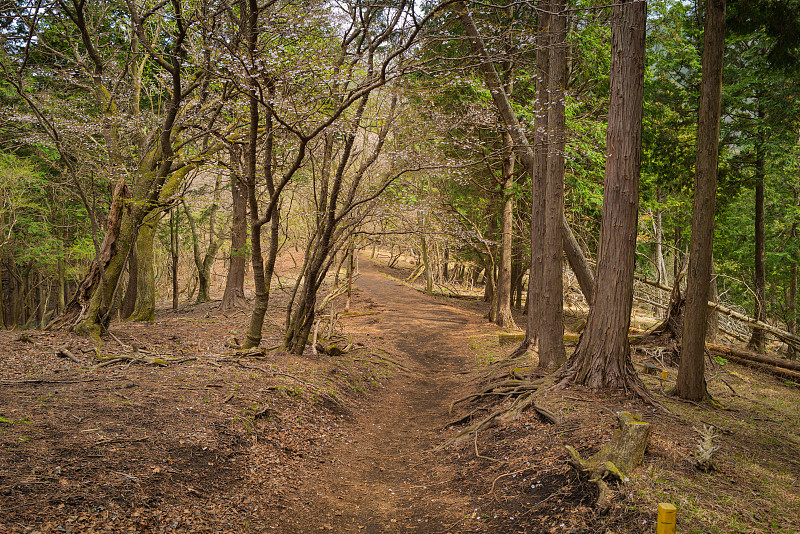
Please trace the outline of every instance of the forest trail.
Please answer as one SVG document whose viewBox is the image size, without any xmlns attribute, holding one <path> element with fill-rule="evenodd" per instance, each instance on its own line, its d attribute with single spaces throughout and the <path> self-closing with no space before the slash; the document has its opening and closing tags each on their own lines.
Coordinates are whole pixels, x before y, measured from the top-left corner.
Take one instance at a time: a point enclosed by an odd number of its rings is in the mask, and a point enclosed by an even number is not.
<svg viewBox="0 0 800 534">
<path fill-rule="evenodd" d="M 378 313 L 349 319 L 348 330 L 355 327 L 361 335 L 382 339 L 381 345 L 388 349 L 393 359 L 405 368 L 397 367 L 383 389 L 370 393 L 369 403 L 354 415 L 343 430 L 347 438 L 328 450 L 329 463 L 320 469 L 317 479 L 311 479 L 304 485 L 302 499 L 310 508 L 306 524 L 298 526 L 300 531 L 367 532 L 446 532 L 448 526 L 438 524 L 443 511 L 464 497 L 433 492 L 425 481 L 430 479 L 436 460 L 428 452 L 444 439 L 440 431 L 447 421 L 449 405 L 466 379 L 464 374 L 459 374 L 466 366 L 463 356 L 468 345 L 468 332 L 482 323 L 476 315 L 451 307 L 384 276 L 370 261 L 362 261 L 356 285 L 362 299 L 366 298 Z"/>
</svg>

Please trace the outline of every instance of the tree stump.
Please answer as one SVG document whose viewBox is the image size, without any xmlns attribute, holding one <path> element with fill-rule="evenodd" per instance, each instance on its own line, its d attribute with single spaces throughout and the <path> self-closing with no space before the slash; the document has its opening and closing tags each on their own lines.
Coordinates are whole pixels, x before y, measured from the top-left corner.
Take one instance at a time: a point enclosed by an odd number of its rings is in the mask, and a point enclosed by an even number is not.
<svg viewBox="0 0 800 534">
<path fill-rule="evenodd" d="M 605 507 L 612 492 L 604 480 L 609 477 L 615 478 L 623 482 L 627 481 L 629 474 L 642 462 L 648 442 L 650 429 L 649 423 L 641 422 L 639 418 L 627 412 L 620 412 L 617 417 L 620 428 L 613 435 L 611 441 L 604 445 L 601 450 L 589 458 L 584 460 L 572 446 L 566 446 L 571 456 L 569 463 L 580 472 L 589 476 L 589 481 L 596 484 L 600 492 L 596 505 L 601 508 Z"/>
</svg>

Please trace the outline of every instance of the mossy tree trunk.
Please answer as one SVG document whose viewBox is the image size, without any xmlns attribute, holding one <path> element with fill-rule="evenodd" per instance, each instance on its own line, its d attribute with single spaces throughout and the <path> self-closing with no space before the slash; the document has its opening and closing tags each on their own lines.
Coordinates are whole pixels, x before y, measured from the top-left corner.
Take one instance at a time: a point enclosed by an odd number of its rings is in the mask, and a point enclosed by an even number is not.
<svg viewBox="0 0 800 534">
<path fill-rule="evenodd" d="M 162 214 L 158 212 L 148 216 L 141 225 L 135 245 L 135 251 L 137 267 L 136 292 L 136 300 L 133 311 L 127 320 L 149 322 L 154 320 L 155 302 L 154 238 Z"/>
</svg>

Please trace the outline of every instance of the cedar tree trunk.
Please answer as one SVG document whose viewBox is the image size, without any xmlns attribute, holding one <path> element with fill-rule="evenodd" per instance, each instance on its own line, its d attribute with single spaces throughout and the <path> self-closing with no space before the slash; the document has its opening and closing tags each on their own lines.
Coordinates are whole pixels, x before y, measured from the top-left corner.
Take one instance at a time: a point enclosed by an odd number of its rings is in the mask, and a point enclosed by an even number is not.
<svg viewBox="0 0 800 534">
<path fill-rule="evenodd" d="M 565 368 L 565 377 L 577 383 L 596 388 L 632 388 L 642 395 L 646 393 L 632 366 L 628 339 L 633 292 L 633 282 L 639 196 L 646 17 L 645 2 L 626 0 L 615 4 L 612 11 L 612 37 L 609 109 L 602 217 L 595 293 L 585 330 L 573 355 Z"/>
<path fill-rule="evenodd" d="M 564 331 L 563 314 L 563 281 L 562 260 L 563 240 L 561 228 L 564 209 L 564 184 L 565 166 L 564 153 L 566 132 L 565 121 L 565 86 L 567 78 L 566 36 L 567 30 L 566 1 L 554 0 L 551 4 L 550 26 L 551 34 L 549 68 L 549 85 L 550 104 L 548 114 L 549 131 L 551 135 L 547 155 L 546 202 L 542 273 L 542 288 L 539 306 L 539 368 L 554 369 L 566 360 L 563 338 Z"/>
<path fill-rule="evenodd" d="M 764 200 L 765 172 L 765 159 L 762 139 L 756 144 L 755 197 L 755 212 L 754 223 L 755 227 L 754 288 L 755 293 L 754 314 L 755 319 L 762 322 L 766 322 L 765 240 L 765 209 Z M 749 349 L 759 353 L 765 353 L 765 333 L 759 329 L 753 329 L 752 336 L 748 344 Z M 759 118 L 763 120 L 763 112 L 758 111 Z"/>
<path fill-rule="evenodd" d="M 707 395 L 704 369 L 707 302 L 711 272 L 719 138 L 721 109 L 721 96 L 725 26 L 725 0 L 707 0 L 702 63 L 701 97 L 699 115 L 695 172 L 695 186 L 692 230 L 686 294 L 686 305 L 680 363 L 675 392 L 679 397 L 691 400 L 703 400 Z"/>
</svg>

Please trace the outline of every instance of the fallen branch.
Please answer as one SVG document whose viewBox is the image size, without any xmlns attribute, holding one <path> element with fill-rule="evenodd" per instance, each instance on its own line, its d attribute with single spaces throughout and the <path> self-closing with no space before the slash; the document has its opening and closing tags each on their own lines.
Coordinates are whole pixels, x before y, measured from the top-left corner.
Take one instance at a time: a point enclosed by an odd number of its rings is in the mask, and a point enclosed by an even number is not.
<svg viewBox="0 0 800 534">
<path fill-rule="evenodd" d="M 9 386 L 29 384 L 65 384 L 80 383 L 101 381 L 118 379 L 118 377 L 104 377 L 100 378 L 70 379 L 31 379 L 9 380 L 0 380 L 0 385 L 5 386 Z"/>
<path fill-rule="evenodd" d="M 330 301 L 331 301 L 347 292 L 348 284 L 343 285 L 335 288 L 327 295 L 323 298 L 319 305 L 317 309 L 320 310 L 324 310 Z M 357 274 L 353 276 L 353 281 L 357 279 L 360 275 Z"/>
<path fill-rule="evenodd" d="M 102 356 L 96 352 L 96 359 L 100 361 L 93 369 L 97 369 L 123 362 L 129 362 L 129 365 L 133 363 L 141 363 L 165 367 L 170 365 L 184 363 L 188 361 L 192 361 L 198 359 L 195 357 L 190 357 L 179 359 L 169 359 L 165 357 L 145 355 L 137 351 L 132 355 L 116 355 Z"/>
<path fill-rule="evenodd" d="M 65 347 L 63 347 L 56 350 L 55 354 L 59 357 L 67 358 L 71 361 L 80 365 L 84 364 L 84 362 L 76 357 L 70 350 Z"/>
<path fill-rule="evenodd" d="M 780 339 L 784 342 L 800 350 L 800 337 L 791 333 L 735 311 L 720 304 L 709 301 L 707 304 L 709 308 L 732 318 L 749 326 L 769 333 Z M 646 279 L 640 276 L 636 276 L 636 280 L 651 286 L 671 293 L 673 288 Z"/>
</svg>

